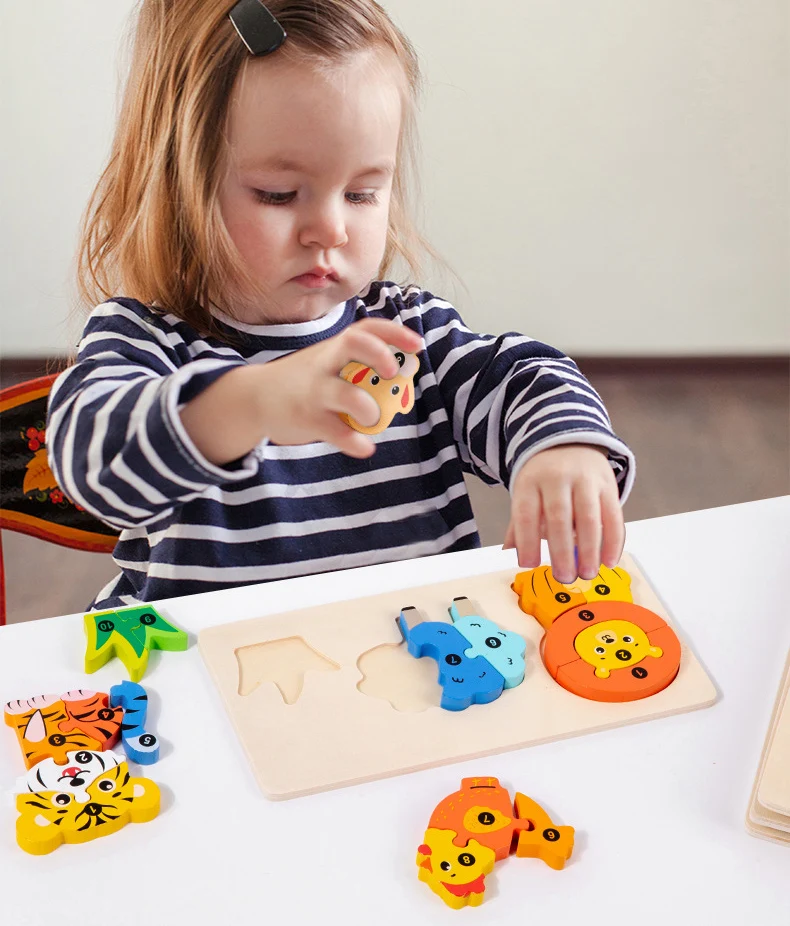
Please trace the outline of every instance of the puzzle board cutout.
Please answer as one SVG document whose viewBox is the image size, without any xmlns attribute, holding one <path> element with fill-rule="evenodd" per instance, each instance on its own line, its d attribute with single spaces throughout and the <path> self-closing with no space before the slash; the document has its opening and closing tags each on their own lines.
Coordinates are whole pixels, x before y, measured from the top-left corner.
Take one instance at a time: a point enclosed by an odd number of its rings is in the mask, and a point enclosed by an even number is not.
<svg viewBox="0 0 790 926">
<path fill-rule="evenodd" d="M 747 830 L 754 835 L 785 844 L 790 844 L 790 653 L 778 692 L 751 796 L 746 822 Z"/>
<path fill-rule="evenodd" d="M 716 700 L 716 688 L 680 633 L 682 651 L 679 675 L 669 687 L 646 699 L 620 703 L 596 702 L 574 695 L 557 684 L 546 671 L 538 651 L 543 629 L 535 618 L 521 611 L 511 585 L 517 573 L 508 570 L 212 627 L 200 632 L 197 643 L 262 789 L 269 799 L 285 799 L 509 750 L 709 706 Z M 456 712 L 441 710 L 436 662 L 409 656 L 395 621 L 403 607 L 419 607 L 427 620 L 449 620 L 447 609 L 457 596 L 465 596 L 478 605 L 486 617 L 526 638 L 526 677 L 520 686 L 505 691 L 497 700 Z M 632 558 L 626 554 L 620 564 L 631 574 L 633 601 L 654 611 L 674 627 L 672 620 Z"/>
</svg>

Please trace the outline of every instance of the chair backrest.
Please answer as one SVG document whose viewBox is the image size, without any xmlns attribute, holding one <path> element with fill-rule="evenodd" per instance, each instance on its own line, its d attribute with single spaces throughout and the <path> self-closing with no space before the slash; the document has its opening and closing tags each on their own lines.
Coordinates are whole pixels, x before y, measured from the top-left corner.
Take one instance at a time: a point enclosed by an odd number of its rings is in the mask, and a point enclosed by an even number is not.
<svg viewBox="0 0 790 926">
<path fill-rule="evenodd" d="M 118 537 L 118 532 L 104 524 L 68 498 L 57 484 L 48 463 L 46 447 L 46 417 L 48 396 L 57 373 L 22 383 L 0 390 L 0 528 L 25 533 L 46 541 L 90 552 L 112 552 Z M 0 624 L 5 623 L 5 584 L 1 543 L 0 546 Z"/>
</svg>

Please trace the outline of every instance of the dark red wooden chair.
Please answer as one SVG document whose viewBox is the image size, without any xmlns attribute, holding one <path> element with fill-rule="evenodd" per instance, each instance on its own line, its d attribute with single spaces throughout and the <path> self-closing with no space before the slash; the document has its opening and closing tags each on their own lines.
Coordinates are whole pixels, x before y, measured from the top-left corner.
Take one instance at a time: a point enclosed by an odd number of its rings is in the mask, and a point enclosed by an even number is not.
<svg viewBox="0 0 790 926">
<path fill-rule="evenodd" d="M 48 396 L 57 373 L 35 379 L 0 390 L 0 626 L 6 622 L 6 589 L 2 547 L 2 530 L 18 531 L 59 545 L 90 552 L 112 552 L 119 534 L 69 500 L 57 484 L 48 463 L 46 447 L 46 413 Z"/>
</svg>

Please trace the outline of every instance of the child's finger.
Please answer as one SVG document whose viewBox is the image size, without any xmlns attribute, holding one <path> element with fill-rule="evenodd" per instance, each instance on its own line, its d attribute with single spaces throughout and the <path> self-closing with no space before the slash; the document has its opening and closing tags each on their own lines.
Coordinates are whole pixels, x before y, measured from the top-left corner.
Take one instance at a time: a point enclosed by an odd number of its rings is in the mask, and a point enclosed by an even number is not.
<svg viewBox="0 0 790 926">
<path fill-rule="evenodd" d="M 586 480 L 574 486 L 573 497 L 574 519 L 578 560 L 578 575 L 584 579 L 593 579 L 599 571 L 601 560 L 601 545 L 602 531 L 600 494 L 597 488 L 593 488 Z"/>
<path fill-rule="evenodd" d="M 337 377 L 328 379 L 324 388 L 324 393 L 319 402 L 323 408 L 337 414 L 347 414 L 363 427 L 372 427 L 377 424 L 381 416 L 381 409 L 373 397 L 367 392 Z"/>
<path fill-rule="evenodd" d="M 616 489 L 602 491 L 601 499 L 602 538 L 601 557 L 601 562 L 612 569 L 616 566 L 622 555 L 625 539 L 625 526 L 621 507 Z"/>
<path fill-rule="evenodd" d="M 502 549 L 506 550 L 515 548 L 515 534 L 512 516 L 508 524 L 506 531 Z"/>
<path fill-rule="evenodd" d="M 577 575 L 574 552 L 573 523 L 573 512 L 570 486 L 553 488 L 548 495 L 544 494 L 542 498 L 542 504 L 553 574 L 556 580 L 564 584 L 572 583 Z"/>
<path fill-rule="evenodd" d="M 368 437 L 355 431 L 343 422 L 335 415 L 327 415 L 325 424 L 320 433 L 320 439 L 330 443 L 343 453 L 354 458 L 365 459 L 371 456 L 375 451 L 375 443 Z"/>
<path fill-rule="evenodd" d="M 365 319 L 348 327 L 338 339 L 337 372 L 350 361 L 355 361 L 369 366 L 383 378 L 390 379 L 397 375 L 400 368 L 388 345 L 398 348 L 407 353 L 414 353 L 421 349 L 422 343 L 420 336 L 404 326 L 386 319 Z"/>
<path fill-rule="evenodd" d="M 352 326 L 340 340 L 336 348 L 333 363 L 333 371 L 338 373 L 350 362 L 356 362 L 371 369 L 383 379 L 392 379 L 397 375 L 400 367 L 392 351 L 384 340 L 359 326 Z"/>
<path fill-rule="evenodd" d="M 513 538 L 517 551 L 519 568 L 536 568 L 541 562 L 540 509 L 540 494 L 536 487 L 519 491 L 518 499 L 514 499 L 511 516 Z"/>
</svg>

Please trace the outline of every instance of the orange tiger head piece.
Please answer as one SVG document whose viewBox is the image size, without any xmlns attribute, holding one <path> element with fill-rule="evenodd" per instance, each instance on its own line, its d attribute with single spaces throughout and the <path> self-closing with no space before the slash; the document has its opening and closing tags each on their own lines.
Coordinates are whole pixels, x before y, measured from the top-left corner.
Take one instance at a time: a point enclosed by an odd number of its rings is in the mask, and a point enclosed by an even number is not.
<svg viewBox="0 0 790 926">
<path fill-rule="evenodd" d="M 5 723 L 16 731 L 27 769 L 48 758 L 61 765 L 67 761 L 67 753 L 76 750 L 100 750 L 110 748 L 119 740 L 123 709 L 109 707 L 107 694 L 86 690 L 73 690 L 60 695 L 40 695 L 32 698 L 8 702 L 4 710 Z"/>
</svg>

